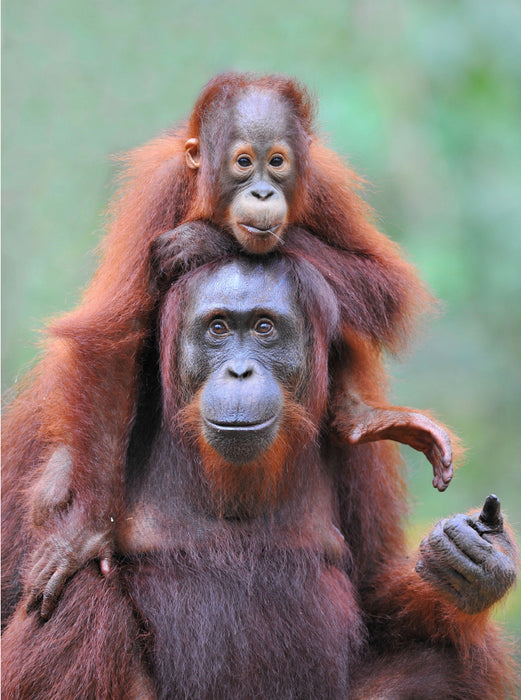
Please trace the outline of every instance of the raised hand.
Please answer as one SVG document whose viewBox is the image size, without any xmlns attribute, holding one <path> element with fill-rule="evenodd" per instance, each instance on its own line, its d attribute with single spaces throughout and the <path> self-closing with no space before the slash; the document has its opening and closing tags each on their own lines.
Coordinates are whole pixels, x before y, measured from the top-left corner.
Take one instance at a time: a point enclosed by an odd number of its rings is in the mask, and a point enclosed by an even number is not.
<svg viewBox="0 0 521 700">
<path fill-rule="evenodd" d="M 340 421 L 340 435 L 351 444 L 359 444 L 388 439 L 408 445 L 425 454 L 433 468 L 433 486 L 441 492 L 447 488 L 453 476 L 453 466 L 451 440 L 446 430 L 423 413 L 409 409 L 393 407 L 379 408 L 369 406 L 357 399 L 351 397 L 345 408 L 346 415 Z"/>
<path fill-rule="evenodd" d="M 481 513 L 460 514 L 438 522 L 431 532 L 422 542 L 420 546 L 421 556 L 416 566 L 416 570 L 423 579 L 442 591 L 460 610 L 473 615 L 482 612 L 501 599 L 515 582 L 517 575 L 517 550 L 514 540 L 504 528 L 499 501 L 495 495 L 490 495 L 486 500 Z"/>
</svg>

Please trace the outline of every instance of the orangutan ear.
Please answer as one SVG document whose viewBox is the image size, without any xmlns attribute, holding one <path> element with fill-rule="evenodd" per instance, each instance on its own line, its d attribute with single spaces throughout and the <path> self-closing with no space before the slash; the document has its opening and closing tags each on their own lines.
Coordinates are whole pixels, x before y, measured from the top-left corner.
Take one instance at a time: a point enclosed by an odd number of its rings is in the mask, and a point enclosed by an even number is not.
<svg viewBox="0 0 521 700">
<path fill-rule="evenodd" d="M 186 162 L 188 167 L 192 169 L 197 169 L 200 167 L 200 163 L 199 140 L 196 138 L 191 138 L 186 141 L 185 146 L 185 156 Z"/>
</svg>

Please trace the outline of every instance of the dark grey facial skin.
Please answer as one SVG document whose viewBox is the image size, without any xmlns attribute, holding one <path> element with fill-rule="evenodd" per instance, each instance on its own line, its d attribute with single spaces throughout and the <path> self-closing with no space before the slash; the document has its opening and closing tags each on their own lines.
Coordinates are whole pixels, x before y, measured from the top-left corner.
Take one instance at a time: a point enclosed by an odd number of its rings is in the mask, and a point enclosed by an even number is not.
<svg viewBox="0 0 521 700">
<path fill-rule="evenodd" d="M 195 288 L 190 296 L 180 341 L 179 366 L 180 380 L 193 394 L 202 388 L 200 399 L 201 416 L 205 438 L 227 461 L 237 464 L 245 464 L 256 459 L 270 446 L 278 433 L 283 409 L 283 387 L 292 391 L 304 372 L 306 353 L 306 337 L 304 321 L 296 303 L 293 283 L 285 276 L 277 263 L 267 265 L 245 260 L 228 263 L 211 274 Z"/>
<path fill-rule="evenodd" d="M 295 191 L 298 169 L 295 154 L 288 136 L 291 131 L 289 121 L 290 117 L 287 106 L 279 96 L 269 92 L 252 91 L 244 96 L 237 102 L 232 116 L 234 123 L 231 142 L 225 156 L 220 172 L 218 185 L 221 201 L 225 202 L 227 213 L 226 218 L 234 234 L 247 250 L 258 253 L 267 252 L 275 247 L 283 234 L 283 229 L 288 220 L 289 210 Z"/>
</svg>

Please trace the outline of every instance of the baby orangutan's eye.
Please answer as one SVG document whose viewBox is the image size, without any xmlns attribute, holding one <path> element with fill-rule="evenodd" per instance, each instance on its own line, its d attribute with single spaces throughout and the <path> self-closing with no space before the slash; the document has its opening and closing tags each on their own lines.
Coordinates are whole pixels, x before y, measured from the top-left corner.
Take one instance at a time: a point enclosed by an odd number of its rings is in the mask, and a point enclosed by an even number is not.
<svg viewBox="0 0 521 700">
<path fill-rule="evenodd" d="M 241 155 L 237 160 L 238 165 L 242 168 L 247 168 L 251 166 L 252 165 L 252 161 L 250 157 L 245 155 Z"/>
</svg>

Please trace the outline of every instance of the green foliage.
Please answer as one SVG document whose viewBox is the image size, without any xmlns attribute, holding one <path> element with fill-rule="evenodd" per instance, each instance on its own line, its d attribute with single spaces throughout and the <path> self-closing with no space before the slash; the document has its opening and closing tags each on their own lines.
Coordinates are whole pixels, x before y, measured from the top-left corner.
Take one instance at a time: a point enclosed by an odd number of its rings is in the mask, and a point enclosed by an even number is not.
<svg viewBox="0 0 521 700">
<path fill-rule="evenodd" d="M 428 463 L 408 452 L 415 531 L 425 530 L 434 519 L 481 504 L 489 493 L 497 492 L 515 527 L 521 524 L 520 416 L 521 412 L 521 130 L 518 123 L 521 112 L 521 7 L 516 0 L 442 0 L 436 3 L 408 3 L 397 0 L 299 2 L 268 0 L 263 2 L 199 0 L 93 0 L 89 3 L 61 0 L 5 0 L 3 15 L 4 62 L 3 295 L 3 383 L 8 387 L 35 354 L 36 330 L 47 317 L 73 307 L 96 264 L 90 251 L 102 237 L 103 222 L 98 213 L 105 207 L 115 169 L 108 154 L 134 147 L 186 116 L 200 87 L 216 72 L 226 69 L 282 72 L 296 75 L 320 97 L 319 125 L 330 141 L 373 184 L 367 194 L 388 234 L 402 245 L 444 305 L 444 314 L 432 324 L 427 339 L 411 360 L 394 368 L 396 401 L 430 407 L 459 433 L 468 447 L 467 462 L 444 496 L 431 489 Z M 521 594 L 512 595 L 503 615 L 511 632 L 521 633 Z"/>
</svg>

